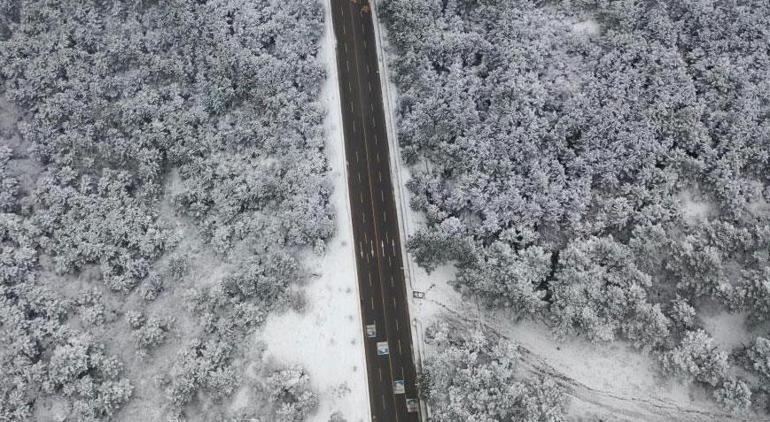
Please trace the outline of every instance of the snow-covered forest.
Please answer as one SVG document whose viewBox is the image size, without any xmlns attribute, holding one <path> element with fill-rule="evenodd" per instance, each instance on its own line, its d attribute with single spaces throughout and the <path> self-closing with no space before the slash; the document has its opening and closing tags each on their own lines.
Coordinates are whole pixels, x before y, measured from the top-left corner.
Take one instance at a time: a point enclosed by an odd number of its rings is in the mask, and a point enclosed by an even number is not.
<svg viewBox="0 0 770 422">
<path fill-rule="evenodd" d="M 275 421 L 299 421 L 319 402 L 302 367 L 268 365 L 246 337 L 273 312 L 304 307 L 299 285 L 306 276 L 299 253 L 322 253 L 335 225 L 330 205 L 319 90 L 326 76 L 317 56 L 324 18 L 321 3 L 269 1 L 85 1 L 0 0 L 0 397 L 0 420 L 242 420 L 259 417 Z"/>
<path fill-rule="evenodd" d="M 428 223 L 409 240 L 409 250 L 424 269 L 451 262 L 458 268 L 452 284 L 459 291 L 494 309 L 509 308 L 522 317 L 546 322 L 558 338 L 584 338 L 603 346 L 620 340 L 655 358 L 662 376 L 678 378 L 706 390 L 714 402 L 731 412 L 767 413 L 770 391 L 770 104 L 770 5 L 767 1 L 695 0 L 668 2 L 649 0 L 567 0 L 542 2 L 526 0 L 383 0 L 378 7 L 390 42 L 391 77 L 398 88 L 397 127 L 401 153 L 410 168 L 411 206 L 425 215 Z M 469 339 L 442 335 L 440 351 L 426 363 L 425 392 L 439 420 L 523 420 L 562 420 L 559 402 L 549 380 L 528 380 L 500 392 L 499 385 L 513 378 L 517 350 L 490 339 Z M 735 314 L 742 323 L 728 329 L 745 333 L 750 340 L 727 346 L 717 341 L 704 322 L 704 314 L 716 312 Z M 550 415 L 527 414 L 532 405 L 521 398 L 529 392 L 557 409 Z M 484 391 L 502 399 L 483 407 L 457 401 L 463 394 L 483 401 Z"/>
</svg>

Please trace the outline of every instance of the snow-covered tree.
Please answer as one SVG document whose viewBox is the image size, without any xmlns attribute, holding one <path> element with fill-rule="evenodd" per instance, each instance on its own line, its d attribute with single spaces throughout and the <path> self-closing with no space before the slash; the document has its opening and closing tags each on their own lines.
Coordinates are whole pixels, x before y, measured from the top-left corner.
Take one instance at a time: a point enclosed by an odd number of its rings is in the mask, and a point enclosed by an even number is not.
<svg viewBox="0 0 770 422">
<path fill-rule="evenodd" d="M 301 367 L 290 367 L 274 371 L 267 379 L 267 389 L 270 395 L 270 399 L 273 404 L 276 420 L 282 422 L 302 422 L 318 405 L 318 399 L 315 393 L 311 389 L 309 385 L 310 380 L 308 375 Z"/>
<path fill-rule="evenodd" d="M 751 397 L 752 393 L 750 388 L 744 381 L 735 379 L 726 379 L 719 388 L 714 391 L 715 400 L 724 408 L 736 413 L 740 413 L 746 411 L 751 405 Z"/>
<path fill-rule="evenodd" d="M 541 311 L 548 304 L 545 300 L 546 292 L 545 286 L 551 271 L 551 256 L 540 247 L 531 247 L 518 252 L 506 243 L 496 242 L 489 247 L 482 250 L 480 259 L 473 267 L 461 269 L 458 273 L 456 284 L 462 291 L 466 290 L 480 295 L 493 304 L 506 306 L 525 314 L 532 315 Z"/>
<path fill-rule="evenodd" d="M 686 378 L 692 378 L 716 387 L 721 384 L 727 375 L 728 365 L 728 355 L 714 344 L 714 340 L 703 330 L 688 331 L 679 345 L 670 351 L 662 355 L 661 359 L 664 369 L 673 374 Z"/>
<path fill-rule="evenodd" d="M 770 340 L 763 337 L 756 337 L 754 344 L 747 352 L 747 355 L 749 359 L 752 369 L 758 373 L 766 381 L 770 381 Z"/>
<path fill-rule="evenodd" d="M 610 238 L 592 238 L 586 241 L 572 243 L 560 254 L 559 267 L 551 284 L 552 298 L 551 312 L 559 332 L 563 334 L 576 333 L 584 334 L 591 340 L 609 341 L 621 334 L 638 344 L 652 347 L 668 335 L 668 320 L 661 312 L 659 307 L 654 307 L 647 302 L 645 290 L 651 283 L 650 277 L 636 269 L 629 249 Z"/>
<path fill-rule="evenodd" d="M 520 357 L 516 345 L 505 340 L 493 341 L 480 332 L 470 334 L 464 333 L 450 340 L 446 336 L 446 327 L 431 327 L 430 344 L 437 349 L 424 364 L 421 382 L 421 392 L 430 403 L 432 417 L 438 421 L 542 421 L 554 422 L 564 420 L 565 402 L 564 389 L 548 377 L 536 377 L 520 380 L 517 376 L 517 362 Z"/>
</svg>

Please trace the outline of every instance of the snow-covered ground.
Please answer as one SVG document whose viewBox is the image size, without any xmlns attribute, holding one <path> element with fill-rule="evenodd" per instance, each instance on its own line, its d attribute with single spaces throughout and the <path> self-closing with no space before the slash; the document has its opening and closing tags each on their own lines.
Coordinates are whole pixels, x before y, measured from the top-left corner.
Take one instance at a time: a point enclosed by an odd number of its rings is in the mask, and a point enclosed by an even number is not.
<svg viewBox="0 0 770 422">
<path fill-rule="evenodd" d="M 333 412 L 340 411 L 349 422 L 369 421 L 370 416 L 361 317 L 354 253 L 344 154 L 344 149 L 334 40 L 329 2 L 325 0 L 326 22 L 321 57 L 327 65 L 328 77 L 322 96 L 328 112 L 326 120 L 327 154 L 332 171 L 330 177 L 334 185 L 334 192 L 331 198 L 336 214 L 337 229 L 334 237 L 328 242 L 326 254 L 322 257 L 308 260 L 306 264 L 314 276 L 303 289 L 307 299 L 307 309 L 301 313 L 291 311 L 270 317 L 257 339 L 264 340 L 267 346 L 265 357 L 283 364 L 299 364 L 309 372 L 313 388 L 320 394 L 320 407 L 309 421 L 327 422 Z"/>
</svg>

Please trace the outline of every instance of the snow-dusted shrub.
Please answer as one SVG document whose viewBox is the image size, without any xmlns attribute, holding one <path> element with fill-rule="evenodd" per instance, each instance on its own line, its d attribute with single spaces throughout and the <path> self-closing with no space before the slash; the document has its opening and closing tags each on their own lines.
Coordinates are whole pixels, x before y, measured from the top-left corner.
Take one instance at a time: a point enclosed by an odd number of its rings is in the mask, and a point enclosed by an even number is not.
<svg viewBox="0 0 770 422">
<path fill-rule="evenodd" d="M 121 364 L 114 358 L 107 356 L 101 346 L 92 343 L 90 338 L 86 336 L 69 339 L 67 343 L 61 344 L 54 348 L 48 365 L 47 378 L 43 383 L 44 390 L 49 393 L 58 393 L 73 400 L 73 409 L 77 420 L 96 420 L 111 416 L 117 409 L 130 398 L 133 388 L 127 379 L 120 378 Z"/>
<path fill-rule="evenodd" d="M 232 356 L 234 345 L 224 338 L 211 338 L 205 340 L 197 339 L 184 347 L 177 355 L 168 374 L 161 376 L 160 382 L 173 406 L 176 413 L 182 413 L 182 407 L 194 399 L 195 395 L 200 391 L 207 391 L 214 399 L 219 400 L 232 394 L 236 385 L 236 376 L 232 363 Z"/>
<path fill-rule="evenodd" d="M 13 151 L 8 147 L 0 144 L 0 212 L 11 212 L 16 209 L 18 198 L 18 181 L 8 173 L 7 167 Z M 2 135 L 0 133 L 0 139 L 2 139 Z"/>
<path fill-rule="evenodd" d="M 770 320 L 770 268 L 766 267 L 761 271 L 750 271 L 743 274 L 742 282 L 735 294 L 736 309 L 749 311 L 751 319 L 757 322 L 762 322 Z"/>
<path fill-rule="evenodd" d="M 151 350 L 165 342 L 171 328 L 172 322 L 167 320 L 162 320 L 154 318 L 143 320 L 138 324 L 130 324 L 134 330 L 132 333 L 138 351 L 141 355 L 145 355 Z"/>
<path fill-rule="evenodd" d="M 160 294 L 163 290 L 164 287 L 163 280 L 160 275 L 156 272 L 150 271 L 147 277 L 142 281 L 140 294 L 145 301 L 152 301 L 156 299 Z"/>
</svg>

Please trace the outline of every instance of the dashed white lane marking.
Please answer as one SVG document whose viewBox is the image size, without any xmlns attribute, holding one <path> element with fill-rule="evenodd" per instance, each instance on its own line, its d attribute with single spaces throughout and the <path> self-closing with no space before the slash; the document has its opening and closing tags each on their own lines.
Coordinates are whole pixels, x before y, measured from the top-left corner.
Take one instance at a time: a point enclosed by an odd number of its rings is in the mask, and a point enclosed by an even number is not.
<svg viewBox="0 0 770 422">
<path fill-rule="evenodd" d="M 370 305 L 372 310 L 374 310 L 374 298 L 372 297 L 370 297 Z"/>
<path fill-rule="evenodd" d="M 402 354 L 402 348 L 401 341 L 399 338 L 398 342 L 398 346 L 399 354 Z"/>
<path fill-rule="evenodd" d="M 372 277 L 371 273 L 368 273 L 368 278 L 369 284 L 371 287 L 373 283 L 372 281 Z"/>
<path fill-rule="evenodd" d="M 398 321 L 397 319 L 393 321 L 395 321 L 395 329 L 397 332 L 399 328 Z M 399 341 L 400 343 L 400 340 Z"/>
</svg>

